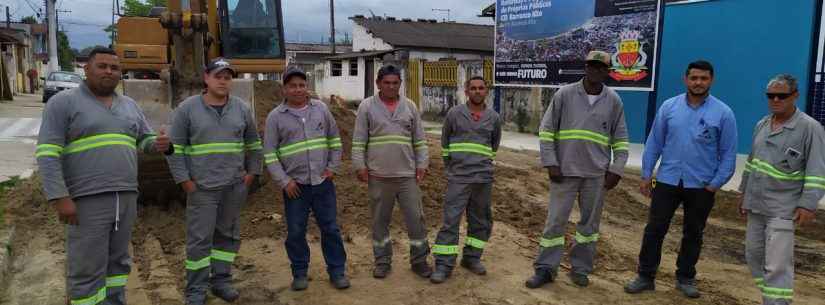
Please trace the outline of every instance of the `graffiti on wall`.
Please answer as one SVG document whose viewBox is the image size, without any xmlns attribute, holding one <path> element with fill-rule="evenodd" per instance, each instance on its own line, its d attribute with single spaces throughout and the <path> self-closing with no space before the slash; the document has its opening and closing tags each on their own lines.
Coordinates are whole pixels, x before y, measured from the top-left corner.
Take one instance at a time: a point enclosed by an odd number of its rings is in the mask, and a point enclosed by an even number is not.
<svg viewBox="0 0 825 305">
<path fill-rule="evenodd" d="M 436 116 L 442 118 L 446 116 L 447 112 L 451 108 L 457 104 L 456 97 L 455 98 L 456 92 L 454 87 L 423 87 L 422 96 L 422 112 L 430 116 Z"/>
</svg>

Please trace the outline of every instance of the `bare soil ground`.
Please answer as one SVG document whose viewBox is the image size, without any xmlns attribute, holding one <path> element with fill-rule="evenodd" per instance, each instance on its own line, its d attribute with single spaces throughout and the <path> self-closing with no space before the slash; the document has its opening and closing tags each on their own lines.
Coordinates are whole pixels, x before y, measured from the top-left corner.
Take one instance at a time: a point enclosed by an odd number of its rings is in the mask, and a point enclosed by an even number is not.
<svg viewBox="0 0 825 305">
<path fill-rule="evenodd" d="M 704 295 L 698 300 L 688 300 L 673 288 L 676 254 L 680 244 L 682 216 L 676 216 L 665 244 L 662 264 L 655 292 L 627 296 L 621 287 L 635 276 L 636 262 L 649 201 L 637 193 L 638 178 L 628 173 L 618 188 L 608 193 L 603 216 L 595 271 L 591 277 L 591 286 L 585 289 L 576 287 L 563 275 L 554 283 L 535 290 L 526 289 L 522 283 L 531 273 L 548 205 L 548 181 L 535 153 L 505 150 L 498 153 L 493 203 L 495 226 L 483 259 L 488 268 L 488 276 L 477 276 L 458 268 L 448 282 L 436 286 L 408 271 L 408 247 L 402 219 L 397 213 L 391 226 L 395 259 L 393 273 L 385 280 L 371 278 L 372 254 L 366 186 L 353 178 L 348 160 L 354 116 L 350 110 L 332 107 L 340 127 L 345 148 L 344 166 L 335 180 L 338 197 L 338 215 L 348 253 L 347 269 L 353 285 L 349 290 L 336 291 L 328 282 L 320 249 L 320 234 L 313 223 L 308 235 L 313 255 L 310 272 L 310 288 L 302 292 L 289 291 L 291 276 L 283 244 L 285 235 L 282 193 L 270 183 L 251 196 L 242 213 L 242 247 L 235 263 L 235 283 L 243 295 L 238 304 L 605 304 L 679 304 L 748 305 L 761 303 L 761 295 L 754 286 L 744 263 L 744 219 L 739 216 L 731 193 L 721 192 L 706 229 L 703 254 L 698 266 L 699 286 Z M 13 251 L 12 280 L 0 285 L 0 304 L 64 304 L 64 231 L 40 192 L 39 180 L 34 178 L 20 183 L 3 198 L 7 205 L 8 223 L 16 227 Z M 130 304 L 149 305 L 183 304 L 185 237 L 183 203 L 175 202 L 167 206 L 141 205 L 133 236 L 134 265 L 128 288 Z M 825 213 L 819 211 L 817 224 L 797 230 L 795 304 L 820 305 L 825 297 Z M 441 209 L 446 183 L 437 139 L 433 136 L 430 141 L 431 169 L 423 184 L 425 217 L 432 241 L 441 223 Z M 575 210 L 568 229 L 571 234 L 579 216 Z M 208 304 L 225 304 L 212 297 Z"/>
</svg>

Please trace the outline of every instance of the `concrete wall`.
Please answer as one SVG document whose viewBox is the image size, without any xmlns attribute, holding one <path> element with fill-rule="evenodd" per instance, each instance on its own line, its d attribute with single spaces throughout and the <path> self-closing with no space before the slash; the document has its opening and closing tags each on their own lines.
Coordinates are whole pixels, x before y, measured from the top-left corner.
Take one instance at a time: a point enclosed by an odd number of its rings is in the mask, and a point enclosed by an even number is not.
<svg viewBox="0 0 825 305">
<path fill-rule="evenodd" d="M 372 34 L 368 33 L 366 28 L 357 24 L 358 23 L 353 23 L 352 35 L 352 48 L 353 52 L 358 52 L 364 50 L 370 51 L 377 50 L 390 50 L 394 48 L 382 40 L 382 39 L 374 37 Z"/>
<path fill-rule="evenodd" d="M 366 70 L 365 65 L 365 59 L 361 57 L 342 60 L 342 72 L 341 76 L 331 76 L 331 62 L 328 61 L 322 64 L 316 65 L 316 71 L 323 71 L 322 77 L 320 76 L 315 80 L 317 92 L 323 96 L 336 95 L 341 97 L 346 100 L 359 100 L 364 98 L 365 90 L 364 82 Z M 358 71 L 357 75 L 350 75 L 350 71 L 349 67 L 351 61 L 356 61 L 358 66 Z M 377 67 L 375 70 L 377 74 Z"/>
</svg>

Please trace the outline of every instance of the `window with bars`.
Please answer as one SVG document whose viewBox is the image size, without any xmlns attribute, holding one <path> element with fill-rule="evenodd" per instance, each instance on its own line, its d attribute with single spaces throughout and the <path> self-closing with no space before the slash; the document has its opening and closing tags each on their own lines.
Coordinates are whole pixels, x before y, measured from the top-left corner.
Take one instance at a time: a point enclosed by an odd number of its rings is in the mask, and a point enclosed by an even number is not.
<svg viewBox="0 0 825 305">
<path fill-rule="evenodd" d="M 358 63 L 357 59 L 354 59 L 349 61 L 349 75 L 352 76 L 357 76 L 358 74 Z"/>
<path fill-rule="evenodd" d="M 335 61 L 331 61 L 331 66 L 330 75 L 334 77 L 335 76 L 342 76 L 342 62 L 339 60 L 333 60 Z"/>
</svg>

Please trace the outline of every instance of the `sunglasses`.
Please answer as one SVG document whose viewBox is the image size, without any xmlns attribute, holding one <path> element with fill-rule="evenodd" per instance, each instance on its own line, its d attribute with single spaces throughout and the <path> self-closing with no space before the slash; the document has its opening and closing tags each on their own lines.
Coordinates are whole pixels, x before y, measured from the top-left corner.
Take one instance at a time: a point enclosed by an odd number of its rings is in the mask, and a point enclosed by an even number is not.
<svg viewBox="0 0 825 305">
<path fill-rule="evenodd" d="M 793 92 L 789 93 L 766 93 L 766 97 L 770 100 L 777 98 L 781 100 L 787 99 L 788 98 L 794 94 L 796 92 Z"/>
</svg>

